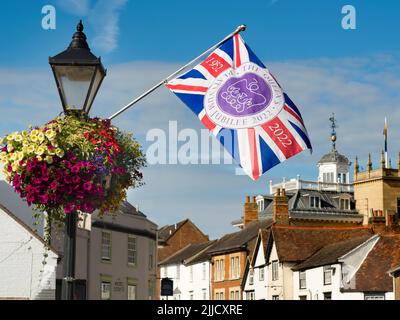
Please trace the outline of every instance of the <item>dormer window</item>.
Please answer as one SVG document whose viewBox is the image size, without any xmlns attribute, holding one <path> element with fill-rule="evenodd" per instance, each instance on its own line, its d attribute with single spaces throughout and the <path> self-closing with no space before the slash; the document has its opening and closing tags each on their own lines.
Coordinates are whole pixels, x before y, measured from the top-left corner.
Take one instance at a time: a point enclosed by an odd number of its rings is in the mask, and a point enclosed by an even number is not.
<svg viewBox="0 0 400 320">
<path fill-rule="evenodd" d="M 350 200 L 348 199 L 340 199 L 340 210 L 350 210 Z"/>
<path fill-rule="evenodd" d="M 317 196 L 310 196 L 310 207 L 313 208 L 320 208 L 320 198 Z"/>
<path fill-rule="evenodd" d="M 265 209 L 264 204 L 264 199 L 259 200 L 257 201 L 258 207 L 258 211 L 260 212 L 264 210 Z"/>
</svg>

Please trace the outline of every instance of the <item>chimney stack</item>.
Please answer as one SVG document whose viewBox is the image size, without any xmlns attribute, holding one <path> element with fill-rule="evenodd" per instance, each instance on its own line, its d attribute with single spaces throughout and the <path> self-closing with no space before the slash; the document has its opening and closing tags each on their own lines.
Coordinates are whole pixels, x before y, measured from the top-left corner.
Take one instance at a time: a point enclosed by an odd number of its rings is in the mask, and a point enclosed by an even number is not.
<svg viewBox="0 0 400 320">
<path fill-rule="evenodd" d="M 258 221 L 258 207 L 256 201 L 256 197 L 254 196 L 253 195 L 252 202 L 250 202 L 250 196 L 247 196 L 246 198 L 246 202 L 244 206 L 243 221 L 244 229 L 250 222 L 254 221 Z"/>
<path fill-rule="evenodd" d="M 278 189 L 273 201 L 273 221 L 278 224 L 282 224 L 289 225 L 290 223 L 289 211 L 288 206 L 288 199 L 286 195 L 285 189 L 283 188 L 282 190 Z"/>
</svg>

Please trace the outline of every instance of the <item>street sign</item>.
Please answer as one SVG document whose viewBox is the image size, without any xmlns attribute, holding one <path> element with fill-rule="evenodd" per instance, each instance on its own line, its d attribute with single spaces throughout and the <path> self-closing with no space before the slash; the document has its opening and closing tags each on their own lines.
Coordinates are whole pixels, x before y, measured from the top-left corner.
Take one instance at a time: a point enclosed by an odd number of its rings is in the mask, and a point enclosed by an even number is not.
<svg viewBox="0 0 400 320">
<path fill-rule="evenodd" d="M 162 278 L 161 281 L 161 296 L 173 296 L 173 280 L 168 278 Z"/>
</svg>

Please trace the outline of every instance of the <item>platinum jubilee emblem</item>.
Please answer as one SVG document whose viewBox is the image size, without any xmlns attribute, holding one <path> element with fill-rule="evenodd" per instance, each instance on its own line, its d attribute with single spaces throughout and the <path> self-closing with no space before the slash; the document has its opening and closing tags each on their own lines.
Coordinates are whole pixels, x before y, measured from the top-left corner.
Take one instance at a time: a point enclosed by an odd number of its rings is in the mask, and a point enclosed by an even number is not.
<svg viewBox="0 0 400 320">
<path fill-rule="evenodd" d="M 248 62 L 235 69 L 229 69 L 219 75 L 214 81 L 207 92 L 205 98 L 204 108 L 206 113 L 212 122 L 222 127 L 236 129 L 240 129 L 254 127 L 265 123 L 273 119 L 282 109 L 284 105 L 284 96 L 280 87 L 268 70 L 250 62 Z"/>
</svg>

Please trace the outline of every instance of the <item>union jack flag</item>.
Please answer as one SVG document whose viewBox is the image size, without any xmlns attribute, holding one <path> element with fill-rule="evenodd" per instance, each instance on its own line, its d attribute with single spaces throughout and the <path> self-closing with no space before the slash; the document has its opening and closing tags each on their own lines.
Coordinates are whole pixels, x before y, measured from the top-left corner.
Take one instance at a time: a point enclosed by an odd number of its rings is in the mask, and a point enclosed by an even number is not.
<svg viewBox="0 0 400 320">
<path fill-rule="evenodd" d="M 259 59 L 237 33 L 217 48 L 202 62 L 186 73 L 168 82 L 166 86 L 173 92 L 198 116 L 200 120 L 222 144 L 235 160 L 252 179 L 256 180 L 264 173 L 271 168 L 306 149 L 312 149 L 305 125 L 299 110 Z"/>
</svg>

